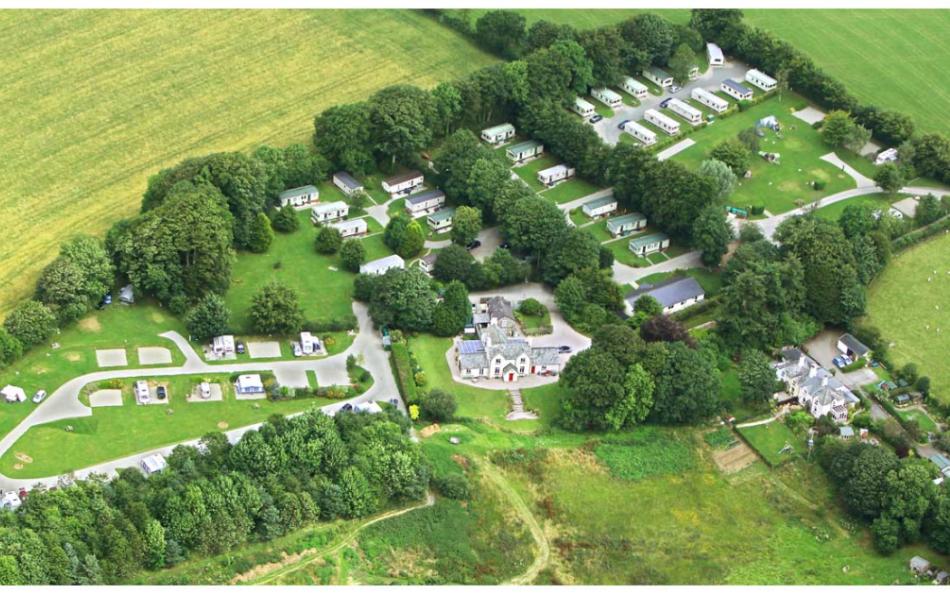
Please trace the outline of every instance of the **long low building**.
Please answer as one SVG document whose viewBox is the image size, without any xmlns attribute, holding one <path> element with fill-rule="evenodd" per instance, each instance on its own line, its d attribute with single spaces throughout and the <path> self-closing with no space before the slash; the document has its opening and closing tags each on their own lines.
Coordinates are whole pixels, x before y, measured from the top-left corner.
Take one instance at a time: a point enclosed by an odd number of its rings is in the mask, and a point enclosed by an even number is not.
<svg viewBox="0 0 950 594">
<path fill-rule="evenodd" d="M 442 190 L 435 189 L 411 195 L 405 199 L 405 209 L 412 217 L 418 217 L 432 213 L 438 210 L 445 204 L 446 196 Z"/>
<path fill-rule="evenodd" d="M 499 144 L 515 136 L 516 131 L 514 126 L 509 123 L 505 123 L 488 128 L 481 131 L 481 139 L 491 144 Z"/>
<path fill-rule="evenodd" d="M 702 112 L 694 107 L 677 98 L 672 98 L 668 104 L 669 109 L 684 119 L 691 124 L 696 125 L 702 123 Z"/>
<path fill-rule="evenodd" d="M 702 88 L 696 87 L 691 92 L 691 97 L 697 101 L 719 113 L 726 111 L 729 107 L 729 102 L 722 98 Z"/>
<path fill-rule="evenodd" d="M 733 79 L 726 79 L 720 83 L 720 90 L 725 93 L 740 101 L 747 101 L 753 99 L 753 93 L 752 89 Z"/>
<path fill-rule="evenodd" d="M 603 216 L 616 211 L 618 206 L 617 201 L 612 195 L 592 199 L 582 205 L 582 210 L 585 215 L 592 218 Z"/>
<path fill-rule="evenodd" d="M 305 186 L 289 189 L 281 192 L 278 197 L 281 208 L 289 205 L 296 208 L 308 205 L 319 200 L 319 191 L 314 185 L 307 185 Z"/>
<path fill-rule="evenodd" d="M 595 114 L 595 106 L 580 97 L 576 97 L 572 109 L 572 110 L 583 118 L 587 119 Z"/>
<path fill-rule="evenodd" d="M 657 137 L 656 133 L 635 121 L 630 120 L 623 124 L 623 130 L 638 140 L 645 146 L 651 146 L 657 142 Z"/>
<path fill-rule="evenodd" d="M 620 108 L 623 104 L 622 97 L 614 91 L 605 87 L 599 87 L 591 89 L 591 96 L 609 107 L 613 109 Z"/>
<path fill-rule="evenodd" d="M 547 186 L 552 186 L 561 181 L 567 180 L 575 175 L 575 169 L 564 164 L 560 164 L 555 166 L 539 171 L 536 178 L 543 184 Z"/>
<path fill-rule="evenodd" d="M 364 191 L 364 186 L 356 178 L 347 172 L 343 171 L 338 171 L 333 175 L 332 182 L 338 188 L 345 194 L 349 196 Z"/>
<path fill-rule="evenodd" d="M 434 233 L 444 233 L 452 230 L 453 222 L 456 209 L 452 207 L 443 208 L 432 213 L 427 216 L 427 223 Z"/>
<path fill-rule="evenodd" d="M 767 92 L 773 90 L 777 85 L 776 79 L 756 69 L 751 69 L 746 72 L 745 79 L 746 81 Z"/>
<path fill-rule="evenodd" d="M 724 65 L 724 55 L 722 49 L 717 44 L 709 42 L 707 44 L 707 54 L 708 62 L 711 67 L 721 66 Z"/>
<path fill-rule="evenodd" d="M 405 173 L 393 176 L 382 181 L 382 188 L 393 197 L 397 197 L 407 195 L 424 183 L 424 175 L 418 171 L 410 171 Z"/>
<path fill-rule="evenodd" d="M 342 201 L 337 201 L 333 202 L 312 206 L 311 219 L 314 224 L 330 222 L 344 218 L 348 215 L 349 205 Z"/>
<path fill-rule="evenodd" d="M 398 268 L 400 269 L 405 268 L 405 261 L 398 255 L 394 254 L 368 262 L 360 266 L 360 274 L 381 275 L 385 273 L 389 270 Z"/>
<path fill-rule="evenodd" d="M 647 223 L 647 218 L 639 212 L 634 212 L 628 214 L 608 219 L 606 224 L 608 232 L 614 237 L 621 237 L 642 229 L 646 227 Z"/>
<path fill-rule="evenodd" d="M 673 77 L 668 72 L 656 67 L 649 67 L 643 71 L 643 76 L 655 84 L 663 88 L 665 88 L 673 85 L 674 81 Z"/>
<path fill-rule="evenodd" d="M 649 109 L 644 113 L 646 121 L 658 127 L 670 136 L 674 136 L 680 132 L 680 127 L 679 123 L 662 113 L 654 109 Z"/>
<path fill-rule="evenodd" d="M 670 241 L 668 236 L 663 233 L 656 233 L 637 237 L 630 240 L 628 244 L 629 250 L 635 254 L 642 257 L 665 249 L 669 246 Z"/>
<path fill-rule="evenodd" d="M 637 301 L 645 295 L 652 297 L 663 307 L 663 314 L 669 314 L 679 311 L 704 300 L 705 294 L 700 284 L 691 276 L 672 278 L 653 284 L 643 284 L 627 295 L 626 299 L 628 306 L 628 311 L 631 313 Z"/>
<path fill-rule="evenodd" d="M 330 223 L 329 226 L 337 230 L 343 238 L 355 237 L 367 233 L 368 229 L 368 225 L 365 218 L 357 218 L 359 219 L 346 220 Z"/>
<path fill-rule="evenodd" d="M 621 85 L 622 89 L 634 97 L 639 100 L 646 98 L 648 94 L 648 87 L 631 76 L 625 76 Z"/>
<path fill-rule="evenodd" d="M 529 140 L 507 147 L 506 152 L 508 158 L 517 163 L 540 156 L 544 153 L 544 147 L 542 143 L 533 140 Z"/>
</svg>

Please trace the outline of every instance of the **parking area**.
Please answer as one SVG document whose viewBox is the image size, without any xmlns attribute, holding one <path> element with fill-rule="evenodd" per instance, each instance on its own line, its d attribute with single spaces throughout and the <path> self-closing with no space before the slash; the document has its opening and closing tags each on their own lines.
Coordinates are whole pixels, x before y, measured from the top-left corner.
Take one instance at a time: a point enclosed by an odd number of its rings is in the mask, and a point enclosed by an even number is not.
<svg viewBox="0 0 950 594">
<path fill-rule="evenodd" d="M 139 365 L 170 364 L 172 361 L 172 355 L 169 349 L 162 347 L 140 347 L 138 350 Z"/>
<path fill-rule="evenodd" d="M 247 342 L 247 350 L 249 357 L 257 359 L 258 358 L 279 358 L 281 355 L 280 344 L 275 341 L 268 341 L 264 342 Z"/>
<path fill-rule="evenodd" d="M 125 349 L 100 349 L 96 351 L 96 359 L 99 367 L 117 367 L 128 366 L 127 357 Z"/>
</svg>

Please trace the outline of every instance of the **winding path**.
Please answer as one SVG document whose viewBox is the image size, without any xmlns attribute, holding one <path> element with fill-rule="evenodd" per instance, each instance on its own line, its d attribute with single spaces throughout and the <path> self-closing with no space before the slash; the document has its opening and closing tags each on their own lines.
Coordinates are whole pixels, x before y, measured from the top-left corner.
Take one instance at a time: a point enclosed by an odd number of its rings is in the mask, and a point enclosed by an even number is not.
<svg viewBox="0 0 950 594">
<path fill-rule="evenodd" d="M 366 305 L 354 302 L 353 309 L 358 321 L 359 331 L 352 345 L 342 353 L 318 360 L 268 361 L 226 364 L 210 364 L 203 361 L 185 339 L 176 332 L 168 332 L 161 335 L 175 343 L 185 356 L 185 363 L 178 367 L 144 368 L 98 371 L 74 378 L 58 388 L 28 416 L 0 440 L 0 456 L 9 450 L 21 436 L 32 427 L 58 420 L 92 415 L 92 409 L 79 400 L 80 390 L 87 384 L 116 378 L 151 377 L 270 371 L 278 375 L 284 372 L 314 371 L 324 385 L 339 385 L 349 383 L 345 362 L 347 355 L 362 355 L 364 368 L 374 377 L 374 385 L 360 396 L 321 407 L 322 412 L 331 415 L 347 404 L 396 398 L 400 409 L 405 410 L 388 363 L 388 356 L 375 334 Z M 144 457 L 154 453 L 167 455 L 178 445 L 197 445 L 198 438 L 142 452 L 74 471 L 72 476 L 81 479 L 93 474 L 113 475 L 118 469 L 137 466 Z M 11 490 L 41 484 L 52 486 L 59 483 L 60 476 L 26 479 L 13 479 L 0 474 L 0 490 Z M 262 422 L 224 432 L 229 441 L 235 443 L 248 431 L 259 428 Z"/>
</svg>

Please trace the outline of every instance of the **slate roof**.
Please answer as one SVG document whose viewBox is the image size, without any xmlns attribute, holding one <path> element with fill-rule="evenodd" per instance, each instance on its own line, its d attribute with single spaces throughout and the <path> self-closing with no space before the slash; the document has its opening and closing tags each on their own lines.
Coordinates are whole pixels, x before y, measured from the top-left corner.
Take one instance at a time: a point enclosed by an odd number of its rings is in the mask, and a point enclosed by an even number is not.
<svg viewBox="0 0 950 594">
<path fill-rule="evenodd" d="M 423 174 L 418 171 L 415 170 L 389 177 L 383 181 L 389 186 L 393 186 L 398 185 L 410 180 L 423 177 Z"/>
<path fill-rule="evenodd" d="M 334 202 L 317 204 L 312 207 L 312 211 L 319 213 L 329 212 L 331 211 L 343 209 L 348 207 L 347 203 L 342 201 L 336 201 Z"/>
<path fill-rule="evenodd" d="M 280 199 L 290 198 L 318 192 L 317 189 L 314 185 L 306 185 L 300 187 L 288 189 L 280 193 L 279 196 Z"/>
<path fill-rule="evenodd" d="M 635 238 L 630 240 L 629 245 L 637 247 L 641 247 L 647 245 L 664 241 L 669 239 L 667 235 L 663 233 L 655 233 Z"/>
<path fill-rule="evenodd" d="M 561 164 L 539 171 L 538 174 L 539 177 L 548 177 L 563 173 L 566 175 L 569 169 L 568 165 Z"/>
<path fill-rule="evenodd" d="M 614 229 L 620 229 L 627 225 L 635 225 L 640 221 L 645 221 L 646 217 L 638 212 L 634 212 L 628 214 L 608 219 L 607 224 L 608 231 L 612 231 Z"/>
<path fill-rule="evenodd" d="M 348 173 L 344 171 L 340 171 L 336 173 L 335 172 L 334 177 L 347 187 L 352 190 L 359 189 L 363 187 L 361 183 Z"/>
<path fill-rule="evenodd" d="M 660 68 L 651 66 L 646 71 L 654 76 L 654 77 L 663 79 L 672 77 L 669 73 L 664 70 Z"/>
<path fill-rule="evenodd" d="M 627 297 L 628 302 L 632 305 L 643 295 L 649 295 L 655 298 L 664 308 L 704 295 L 704 290 L 694 278 L 688 276 L 680 278 L 673 278 L 654 284 L 645 284 L 630 293 Z"/>
<path fill-rule="evenodd" d="M 727 79 L 721 82 L 724 85 L 731 88 L 741 94 L 745 94 L 752 93 L 752 90 L 748 87 L 738 82 L 733 79 Z"/>
<path fill-rule="evenodd" d="M 436 190 L 430 190 L 418 193 L 405 199 L 406 205 L 415 205 L 427 202 L 434 199 L 444 199 L 445 195 L 442 190 L 434 189 Z"/>
<path fill-rule="evenodd" d="M 852 335 L 848 333 L 844 333 L 839 339 L 847 348 L 858 356 L 862 356 L 870 352 L 869 348 L 858 340 Z"/>
<path fill-rule="evenodd" d="M 514 131 L 514 126 L 509 123 L 504 123 L 482 130 L 482 133 L 490 136 L 494 136 L 499 134 L 506 133 L 510 131 Z"/>
<path fill-rule="evenodd" d="M 611 195 L 593 199 L 584 203 L 582 208 L 585 210 L 594 210 L 612 204 L 616 204 L 617 200 Z"/>
<path fill-rule="evenodd" d="M 557 347 L 537 347 L 532 349 L 532 363 L 535 365 L 554 365 L 559 363 L 559 353 Z"/>
<path fill-rule="evenodd" d="M 360 218 L 358 219 L 354 219 L 335 222 L 329 224 L 329 226 L 338 230 L 342 233 L 349 229 L 356 229 L 360 231 L 368 229 L 366 219 Z"/>
<path fill-rule="evenodd" d="M 487 299 L 486 303 L 488 315 L 492 318 L 514 318 L 512 305 L 508 300 L 501 296 L 494 296 Z"/>
<path fill-rule="evenodd" d="M 529 140 L 514 145 L 507 148 L 507 152 L 514 154 L 518 154 L 526 152 L 533 152 L 543 144 L 534 140 Z"/>
<path fill-rule="evenodd" d="M 446 220 L 453 218 L 456 210 L 454 207 L 449 207 L 447 208 L 443 208 L 429 215 L 428 215 L 427 219 L 437 223 Z"/>
</svg>

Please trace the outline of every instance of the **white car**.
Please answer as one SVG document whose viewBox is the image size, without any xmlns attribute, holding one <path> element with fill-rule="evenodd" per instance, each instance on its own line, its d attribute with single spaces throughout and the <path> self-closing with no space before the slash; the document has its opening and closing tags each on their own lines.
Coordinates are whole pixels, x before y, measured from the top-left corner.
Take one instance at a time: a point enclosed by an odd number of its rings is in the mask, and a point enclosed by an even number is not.
<svg viewBox="0 0 950 594">
<path fill-rule="evenodd" d="M 41 402 L 46 398 L 47 394 L 46 390 L 39 390 L 33 395 L 32 401 L 37 404 Z"/>
</svg>

